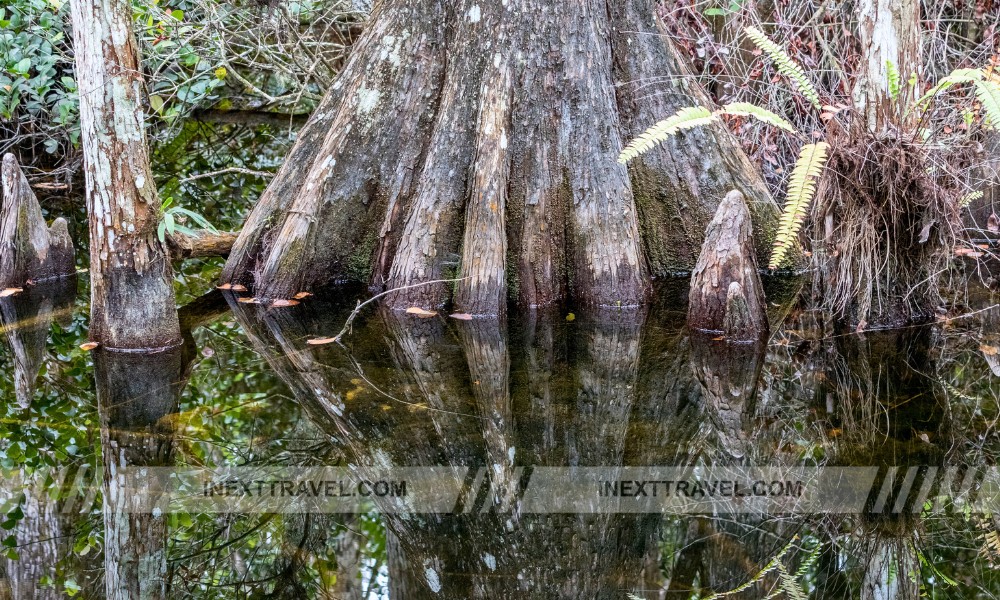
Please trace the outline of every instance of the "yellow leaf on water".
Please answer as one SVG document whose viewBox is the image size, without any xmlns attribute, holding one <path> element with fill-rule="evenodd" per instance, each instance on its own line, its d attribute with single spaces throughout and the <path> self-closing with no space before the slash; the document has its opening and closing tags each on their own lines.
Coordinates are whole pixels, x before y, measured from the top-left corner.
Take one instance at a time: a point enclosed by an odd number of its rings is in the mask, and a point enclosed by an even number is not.
<svg viewBox="0 0 1000 600">
<path fill-rule="evenodd" d="M 571 322 L 575 320 L 575 318 L 576 318 L 574 313 L 569 313 L 566 317 L 566 321 Z"/>
<path fill-rule="evenodd" d="M 7 288 L 0 291 L 0 298 L 12 296 L 21 292 L 23 292 L 23 288 L 10 287 L 12 288 Z"/>
<path fill-rule="evenodd" d="M 87 342 L 79 346 L 81 350 L 90 351 L 96 348 L 100 345 L 98 342 Z"/>
<path fill-rule="evenodd" d="M 405 312 L 422 318 L 427 318 L 435 316 L 438 314 L 436 311 L 429 311 L 419 307 L 413 307 L 407 308 Z"/>
<path fill-rule="evenodd" d="M 326 337 L 324 338 L 315 338 L 306 340 L 306 344 L 311 345 L 322 345 L 332 343 L 336 341 L 336 337 Z"/>
</svg>

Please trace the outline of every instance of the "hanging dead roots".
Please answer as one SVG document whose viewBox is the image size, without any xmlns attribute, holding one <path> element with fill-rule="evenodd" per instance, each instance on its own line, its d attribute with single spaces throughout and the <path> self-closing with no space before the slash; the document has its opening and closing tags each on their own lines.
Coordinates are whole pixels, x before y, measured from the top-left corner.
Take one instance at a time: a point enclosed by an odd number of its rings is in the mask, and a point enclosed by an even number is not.
<svg viewBox="0 0 1000 600">
<path fill-rule="evenodd" d="M 957 181 L 944 161 L 936 161 L 930 148 L 914 136 L 894 130 L 869 133 L 859 128 L 831 142 L 831 156 L 813 210 L 813 264 L 816 274 L 816 296 L 822 308 L 858 328 L 887 327 L 930 319 L 939 301 L 939 278 L 948 267 L 960 229 Z"/>
</svg>

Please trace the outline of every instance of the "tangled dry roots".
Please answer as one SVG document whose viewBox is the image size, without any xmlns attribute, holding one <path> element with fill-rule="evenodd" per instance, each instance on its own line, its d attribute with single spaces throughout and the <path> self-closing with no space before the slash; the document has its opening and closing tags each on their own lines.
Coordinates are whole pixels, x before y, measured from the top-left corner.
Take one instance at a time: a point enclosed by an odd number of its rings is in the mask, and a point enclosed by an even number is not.
<svg viewBox="0 0 1000 600">
<path fill-rule="evenodd" d="M 940 301 L 939 277 L 947 270 L 960 229 L 959 194 L 954 178 L 944 171 L 945 161 L 935 161 L 930 148 L 919 139 L 894 129 L 873 133 L 857 128 L 831 141 L 831 155 L 813 207 L 813 264 L 816 276 L 816 296 L 823 308 L 848 324 L 865 328 L 882 328 L 929 320 Z"/>
</svg>

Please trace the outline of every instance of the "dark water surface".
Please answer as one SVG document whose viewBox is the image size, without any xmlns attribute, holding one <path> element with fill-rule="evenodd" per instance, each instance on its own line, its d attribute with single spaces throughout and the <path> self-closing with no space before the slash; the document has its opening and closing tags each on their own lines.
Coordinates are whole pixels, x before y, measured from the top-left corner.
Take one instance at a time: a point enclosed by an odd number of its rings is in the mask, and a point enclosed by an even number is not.
<svg viewBox="0 0 1000 600">
<path fill-rule="evenodd" d="M 686 281 L 660 284 L 655 305 L 639 310 L 513 309 L 508 319 L 464 321 L 441 315 L 426 318 L 369 307 L 362 312 L 344 344 L 309 345 L 305 341 L 338 333 L 363 290 L 332 288 L 284 309 L 237 301 L 243 295 L 211 291 L 181 308 L 186 344 L 176 351 L 150 356 L 78 349 L 87 338 L 84 282 L 34 288 L 0 301 L 4 336 L 0 465 L 12 475 L 4 486 L 4 597 L 103 597 L 110 591 L 136 598 L 138 580 L 163 577 L 153 595 L 217 598 L 705 598 L 751 583 L 730 597 L 900 598 L 913 597 L 993 597 L 999 586 L 993 570 L 1000 546 L 992 503 L 967 504 L 968 496 L 994 496 L 1000 361 L 996 310 L 892 332 L 836 333 L 798 306 L 796 281 L 769 281 L 772 322 L 782 323 L 765 343 L 740 345 L 688 333 L 683 325 Z M 357 513 L 179 512 L 127 514 L 130 497 L 112 475 L 118 468 L 146 466 L 200 469 L 343 466 L 359 478 L 399 467 L 461 466 L 456 504 L 443 513 L 393 511 L 390 498 L 365 498 Z M 580 490 L 547 487 L 531 510 L 523 493 L 553 468 L 606 469 L 654 466 L 726 467 L 738 475 L 760 467 L 873 467 L 874 477 L 854 512 L 721 510 L 699 512 L 607 510 L 596 500 L 580 513 L 543 509 Z M 991 295 L 981 291 L 953 314 L 966 314 L 993 305 Z M 947 487 L 947 472 L 969 484 Z"/>
<path fill-rule="evenodd" d="M 214 290 L 220 261 L 187 261 L 176 275 L 184 346 L 153 356 L 85 350 L 89 293 L 84 280 L 34 287 L 0 301 L 0 470 L 0 598 L 556 598 L 887 598 L 993 598 L 1000 590 L 994 567 L 1000 559 L 999 511 L 1000 317 L 993 294 L 975 287 L 950 301 L 947 316 L 928 326 L 859 335 L 835 330 L 802 306 L 799 280 L 767 281 L 772 335 L 760 344 L 738 345 L 687 332 L 684 326 L 686 280 L 661 282 L 654 304 L 640 311 L 512 308 L 506 320 L 461 321 L 444 314 L 426 318 L 366 307 L 343 345 L 306 343 L 339 332 L 364 290 L 331 288 L 286 309 L 239 302 L 241 295 Z M 203 214 L 221 228 L 236 228 L 267 180 L 248 172 L 274 170 L 294 135 L 284 128 L 189 122 L 156 147 L 157 184 L 164 197 Z M 346 482 L 406 479 L 408 496 L 369 495 L 309 512 L 289 512 L 286 506 L 184 504 L 156 473 L 185 470 L 226 482 L 231 474 L 304 473 L 302 467 L 344 469 Z M 803 471 L 807 500 L 781 493 L 755 504 L 731 492 L 717 503 L 688 504 L 688 492 L 648 499 L 652 480 L 794 483 Z M 83 231 L 78 198 L 64 204 L 43 198 L 44 207 L 76 219 L 76 233 Z M 447 501 L 432 512 L 424 502 L 436 493 Z M 678 478 L 662 467 L 693 467 Z M 627 497 L 608 497 L 603 481 Z M 860 468 L 844 480 L 827 476 Z M 834 510 L 845 495 L 855 504 Z M 191 180 L 230 167 L 242 169 Z"/>
</svg>

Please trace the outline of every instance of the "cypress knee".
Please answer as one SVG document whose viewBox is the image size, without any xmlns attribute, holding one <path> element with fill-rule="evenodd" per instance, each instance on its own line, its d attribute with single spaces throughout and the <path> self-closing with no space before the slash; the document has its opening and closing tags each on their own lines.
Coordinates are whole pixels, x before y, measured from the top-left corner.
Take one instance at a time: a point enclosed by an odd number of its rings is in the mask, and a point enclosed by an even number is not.
<svg viewBox="0 0 1000 600">
<path fill-rule="evenodd" d="M 21 287 L 26 284 L 75 274 L 75 256 L 66 221 L 58 217 L 50 227 L 46 225 L 39 203 L 14 156 L 7 153 L 3 158 L 2 171 L 2 193 L 0 197 L 0 288 Z"/>
<path fill-rule="evenodd" d="M 717 210 L 706 231 L 706 236 L 691 281 L 687 322 L 690 327 L 700 330 L 721 333 L 731 340 L 750 341 L 767 335 L 768 329 L 765 301 L 752 240 L 751 216 L 742 193 L 734 190 L 727 194 Z"/>
</svg>

